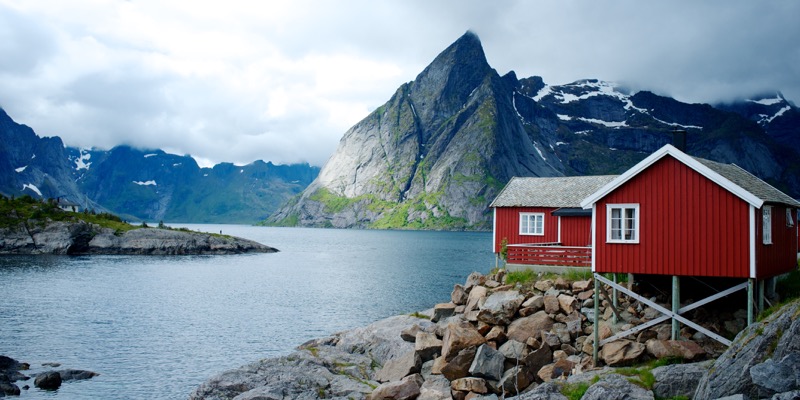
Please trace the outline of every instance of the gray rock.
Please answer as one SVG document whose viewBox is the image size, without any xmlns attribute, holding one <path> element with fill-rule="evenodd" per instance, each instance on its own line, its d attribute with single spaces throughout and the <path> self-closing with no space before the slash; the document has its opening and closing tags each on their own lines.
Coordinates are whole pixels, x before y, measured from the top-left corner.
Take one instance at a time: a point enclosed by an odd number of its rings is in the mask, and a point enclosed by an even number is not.
<svg viewBox="0 0 800 400">
<path fill-rule="evenodd" d="M 466 290 L 463 286 L 459 284 L 455 284 L 452 292 L 451 293 L 451 302 L 457 305 L 466 305 L 467 300 L 468 298 L 468 294 Z"/>
<path fill-rule="evenodd" d="M 439 303 L 434 306 L 434 311 L 433 315 L 431 319 L 432 322 L 437 322 L 441 320 L 444 320 L 454 315 L 456 305 L 452 303 Z"/>
<path fill-rule="evenodd" d="M 452 400 L 450 382 L 446 377 L 438 375 L 434 375 L 425 380 L 420 389 L 420 394 L 417 400 Z"/>
<path fill-rule="evenodd" d="M 678 396 L 693 397 L 698 384 L 703 374 L 707 372 L 711 364 L 711 361 L 698 363 L 669 365 L 655 368 L 651 371 L 655 379 L 653 387 L 654 395 L 660 398 L 672 398 Z"/>
<path fill-rule="evenodd" d="M 776 394 L 771 397 L 771 400 L 796 400 L 800 399 L 800 390 L 795 390 L 793 391 Z"/>
<path fill-rule="evenodd" d="M 399 381 L 403 378 L 409 375 L 414 374 L 419 372 L 422 364 L 422 361 L 418 353 L 414 351 L 410 351 L 400 357 L 387 361 L 384 365 L 375 375 L 375 379 L 379 382 L 390 382 Z"/>
<path fill-rule="evenodd" d="M 484 344 L 478 347 L 475 357 L 469 369 L 469 373 L 474 376 L 499 381 L 503 375 L 505 357 L 499 352 Z"/>
<path fill-rule="evenodd" d="M 800 314 L 800 302 L 794 302 L 785 306 L 765 319 L 748 327 L 737 335 L 731 346 L 721 355 L 717 358 L 707 374 L 700 380 L 695 396 L 695 400 L 707 400 L 737 394 L 742 394 L 748 398 L 756 398 L 760 397 L 759 388 L 753 381 L 750 372 L 751 367 L 766 361 L 766 359 L 780 360 L 795 348 L 800 340 L 800 321 L 793 316 Z"/>
<path fill-rule="evenodd" d="M 46 390 L 53 390 L 58 389 L 61 385 L 62 379 L 59 373 L 54 371 L 49 371 L 40 374 L 36 376 L 34 383 L 35 386 Z"/>
<path fill-rule="evenodd" d="M 527 345 L 523 343 L 513 340 L 509 340 L 498 348 L 498 350 L 506 359 L 513 360 L 523 360 L 527 357 L 529 353 Z"/>
<path fill-rule="evenodd" d="M 424 363 L 425 361 L 432 360 L 437 355 L 441 353 L 443 343 L 434 333 L 419 332 L 416 337 L 415 344 L 415 351 Z"/>
<path fill-rule="evenodd" d="M 800 354 L 796 353 L 791 353 L 778 362 L 776 362 L 772 359 L 767 359 L 764 363 L 757 364 L 750 368 L 750 375 L 754 384 L 760 387 L 761 395 L 774 395 L 772 394 L 787 392 L 798 389 L 798 382 L 800 379 Z"/>
<path fill-rule="evenodd" d="M 553 382 L 546 382 L 527 392 L 521 394 L 512 398 L 518 400 L 568 400 L 568 398 L 561 393 L 559 385 Z"/>
<path fill-rule="evenodd" d="M 409 342 L 415 342 L 417 333 L 424 331 L 419 325 L 415 324 L 415 325 L 401 331 L 400 335 L 403 340 Z"/>
<path fill-rule="evenodd" d="M 599 381 L 588 388 L 581 400 L 654 400 L 654 396 L 653 392 L 647 390 L 630 382 L 623 376 L 616 374 L 610 374 L 601 377 Z"/>
<path fill-rule="evenodd" d="M 68 370 L 61 370 L 57 371 L 61 377 L 62 381 L 79 380 L 90 379 L 100 374 L 90 371 L 82 370 L 66 369 Z"/>
<path fill-rule="evenodd" d="M 507 325 L 525 299 L 518 291 L 510 290 L 493 293 L 489 296 L 481 307 L 477 319 L 491 325 Z"/>
</svg>

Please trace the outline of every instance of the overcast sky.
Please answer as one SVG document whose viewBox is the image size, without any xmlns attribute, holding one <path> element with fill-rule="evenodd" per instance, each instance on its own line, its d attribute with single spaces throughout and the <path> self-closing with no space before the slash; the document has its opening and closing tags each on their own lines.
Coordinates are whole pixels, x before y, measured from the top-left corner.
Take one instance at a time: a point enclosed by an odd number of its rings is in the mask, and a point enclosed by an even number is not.
<svg viewBox="0 0 800 400">
<path fill-rule="evenodd" d="M 800 1 L 516 1 L 344 0 L 340 1 L 70 0 L 0 0 L 0 105 L 17 121 L 31 126 L 40 136 L 60 136 L 68 146 L 110 148 L 121 143 L 193 156 L 203 165 L 225 161 L 245 164 L 259 159 L 279 163 L 307 162 L 322 166 L 346 130 L 389 99 L 400 84 L 413 80 L 432 59 L 468 29 L 479 35 L 490 64 L 502 75 L 513 69 L 520 78 L 539 74 L 549 84 L 563 84 L 587 77 L 622 82 L 635 89 L 649 90 L 688 102 L 721 102 L 767 90 L 780 90 L 790 101 L 800 102 Z"/>
</svg>

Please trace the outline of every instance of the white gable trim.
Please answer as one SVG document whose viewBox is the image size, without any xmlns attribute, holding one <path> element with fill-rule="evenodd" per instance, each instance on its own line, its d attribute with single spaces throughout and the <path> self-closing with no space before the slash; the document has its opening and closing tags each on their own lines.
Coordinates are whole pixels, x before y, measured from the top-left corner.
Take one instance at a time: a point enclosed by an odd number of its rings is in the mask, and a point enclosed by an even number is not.
<svg viewBox="0 0 800 400">
<path fill-rule="evenodd" d="M 757 234 L 756 229 L 756 209 L 752 204 L 749 208 L 749 278 L 756 278 L 756 238 Z"/>
<path fill-rule="evenodd" d="M 687 166 L 709 179 L 756 208 L 760 208 L 765 201 L 727 179 L 671 145 L 667 144 L 638 163 L 585 199 L 580 204 L 582 208 L 587 209 L 602 198 L 665 156 L 670 155 Z"/>
<path fill-rule="evenodd" d="M 591 236 L 591 269 L 593 273 L 596 272 L 596 238 L 597 233 L 596 226 L 596 204 L 594 203 L 590 206 L 592 207 Z"/>
<path fill-rule="evenodd" d="M 500 252 L 497 248 L 496 236 L 497 230 L 497 209 L 493 207 L 493 222 L 492 237 L 492 241 L 493 253 L 497 254 Z"/>
</svg>

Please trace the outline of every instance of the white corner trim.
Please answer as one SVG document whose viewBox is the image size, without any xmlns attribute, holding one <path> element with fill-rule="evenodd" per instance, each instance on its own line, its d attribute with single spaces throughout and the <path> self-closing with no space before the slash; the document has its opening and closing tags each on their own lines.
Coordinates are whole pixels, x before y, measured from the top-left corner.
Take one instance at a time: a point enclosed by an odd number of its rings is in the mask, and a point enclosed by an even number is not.
<svg viewBox="0 0 800 400">
<path fill-rule="evenodd" d="M 497 232 L 497 208 L 493 208 L 493 220 L 492 239 L 492 243 L 493 253 L 497 254 L 499 252 L 497 248 L 496 236 Z"/>
<path fill-rule="evenodd" d="M 558 216 L 557 218 L 558 224 L 557 229 L 558 227 L 558 242 L 560 243 L 562 242 L 561 237 L 561 222 L 562 224 L 561 216 Z"/>
<path fill-rule="evenodd" d="M 749 278 L 756 278 L 756 208 L 752 205 L 750 205 L 749 210 Z"/>
<path fill-rule="evenodd" d="M 697 161 L 695 159 L 671 145 L 667 144 L 641 161 L 607 184 L 580 202 L 581 208 L 588 209 L 591 204 L 595 203 L 615 189 L 623 184 L 665 156 L 670 155 L 687 166 L 729 191 L 751 205 L 760 208 L 764 201 L 741 187 Z"/>
<path fill-rule="evenodd" d="M 593 273 L 596 271 L 596 237 L 597 233 L 596 226 L 596 203 L 592 203 L 592 210 L 591 233 L 591 269 Z"/>
</svg>

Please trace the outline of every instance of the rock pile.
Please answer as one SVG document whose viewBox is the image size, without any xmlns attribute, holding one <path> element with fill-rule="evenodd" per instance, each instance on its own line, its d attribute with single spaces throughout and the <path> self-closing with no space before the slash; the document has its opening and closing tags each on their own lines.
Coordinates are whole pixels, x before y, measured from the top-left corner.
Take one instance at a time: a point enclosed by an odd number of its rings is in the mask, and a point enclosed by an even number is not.
<svg viewBox="0 0 800 400">
<path fill-rule="evenodd" d="M 30 370 L 30 364 L 26 363 L 21 363 L 14 359 L 6 356 L 0 355 L 0 397 L 9 396 L 19 396 L 21 392 L 20 387 L 14 382 L 21 381 L 27 381 L 32 377 L 19 372 Z M 98 375 L 97 373 L 83 370 L 66 369 L 55 371 L 53 370 L 31 375 L 34 377 L 34 385 L 40 389 L 49 390 L 54 390 L 59 388 L 64 381 L 79 380 L 89 379 Z M 44 367 L 57 367 L 61 364 L 55 363 L 47 363 L 42 365 Z M 31 387 L 25 384 L 22 389 L 26 390 Z"/>
<path fill-rule="evenodd" d="M 407 386 L 418 382 L 431 394 L 420 395 L 420 399 L 462 399 L 488 395 L 512 396 L 521 393 L 533 384 L 547 382 L 592 369 L 594 316 L 593 281 L 587 280 L 570 282 L 560 277 L 554 280 L 542 279 L 525 289 L 504 284 L 505 271 L 491 275 L 471 274 L 464 285 L 455 284 L 450 302 L 435 305 L 431 321 L 436 323 L 425 330 L 416 325 L 400 334 L 404 339 L 415 343 L 414 352 L 389 361 L 376 375 L 376 380 L 383 383 L 372 395 L 372 399 L 391 398 L 382 395 L 384 386 L 393 386 L 404 379 Z M 640 333 L 637 340 L 622 339 L 605 344 L 599 353 L 603 363 L 609 366 L 628 365 L 646 358 L 678 357 L 688 360 L 703 359 L 705 350 L 695 342 L 687 340 L 675 341 L 667 340 L 670 331 L 659 327 Z M 599 307 L 602 319 L 600 330 L 601 340 L 644 321 L 659 316 L 646 309 L 622 301 L 620 305 L 619 324 L 615 325 L 610 322 L 613 311 L 606 301 Z M 421 371 L 431 372 L 412 379 L 406 379 Z M 427 382 L 431 379 L 436 382 L 437 393 Z"/>
</svg>

